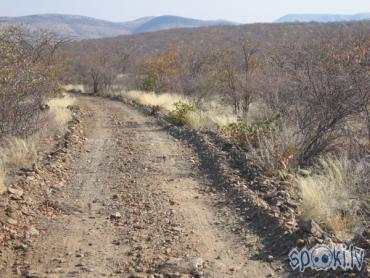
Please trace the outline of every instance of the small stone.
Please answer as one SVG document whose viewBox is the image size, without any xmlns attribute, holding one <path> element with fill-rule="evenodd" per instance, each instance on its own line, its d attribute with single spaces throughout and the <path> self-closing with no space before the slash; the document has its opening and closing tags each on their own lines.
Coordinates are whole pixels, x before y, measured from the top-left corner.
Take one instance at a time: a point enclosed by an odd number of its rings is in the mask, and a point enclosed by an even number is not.
<svg viewBox="0 0 370 278">
<path fill-rule="evenodd" d="M 115 213 L 110 215 L 110 218 L 114 220 L 120 219 L 122 216 L 119 212 L 115 212 Z"/>
<path fill-rule="evenodd" d="M 268 255 L 266 258 L 267 263 L 268 262 L 272 262 L 274 259 L 275 258 L 271 255 Z"/>
<path fill-rule="evenodd" d="M 321 238 L 324 232 L 321 228 L 315 221 L 311 220 L 307 221 L 301 221 L 301 223 L 300 224 L 303 230 L 313 235 L 313 236 Z"/>
<path fill-rule="evenodd" d="M 18 197 L 22 197 L 24 193 L 22 189 L 18 188 L 10 187 L 8 188 L 8 192 L 17 196 Z"/>
<path fill-rule="evenodd" d="M 62 268 L 58 267 L 54 269 L 48 272 L 52 274 L 60 273 L 64 273 L 64 270 Z"/>
<path fill-rule="evenodd" d="M 195 271 L 195 272 L 192 273 L 193 277 L 196 278 L 200 278 L 201 277 L 200 273 Z"/>
<path fill-rule="evenodd" d="M 204 260 L 200 257 L 195 257 L 191 259 L 191 263 L 194 268 L 197 269 L 203 266 L 204 262 Z"/>
<path fill-rule="evenodd" d="M 40 278 L 42 277 L 41 274 L 40 274 L 35 271 L 29 270 L 25 273 L 25 277 L 30 278 Z"/>
<path fill-rule="evenodd" d="M 8 218 L 7 221 L 10 225 L 17 225 L 18 223 L 18 221 L 17 220 L 12 218 Z"/>
<path fill-rule="evenodd" d="M 77 267 L 84 267 L 85 265 L 81 262 L 79 263 L 78 263 L 74 266 Z"/>
<path fill-rule="evenodd" d="M 40 235 L 39 231 L 35 228 L 32 226 L 28 228 L 26 232 L 26 237 L 36 237 Z"/>
<path fill-rule="evenodd" d="M 94 271 L 93 268 L 88 267 L 86 266 L 82 266 L 81 269 L 82 271 L 91 273 L 92 272 Z"/>
<path fill-rule="evenodd" d="M 15 247 L 16 249 L 26 251 L 28 249 L 28 245 L 24 244 L 20 244 Z"/>
<path fill-rule="evenodd" d="M 302 239 L 298 239 L 296 243 L 296 245 L 299 249 L 300 248 L 304 247 L 305 243 L 306 242 Z"/>
<path fill-rule="evenodd" d="M 143 268 L 140 266 L 136 266 L 135 269 L 135 271 L 139 273 L 143 272 Z"/>
</svg>

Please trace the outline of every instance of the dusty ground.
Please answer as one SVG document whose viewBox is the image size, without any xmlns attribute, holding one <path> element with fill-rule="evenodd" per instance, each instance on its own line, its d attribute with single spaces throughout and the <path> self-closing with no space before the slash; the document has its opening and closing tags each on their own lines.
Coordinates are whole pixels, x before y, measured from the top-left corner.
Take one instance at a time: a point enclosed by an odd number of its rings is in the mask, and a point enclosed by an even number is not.
<svg viewBox="0 0 370 278">
<path fill-rule="evenodd" d="M 227 206 L 219 205 L 226 201 L 226 195 L 215 189 L 218 185 L 201 171 L 198 157 L 190 147 L 171 136 L 159 126 L 154 118 L 145 116 L 133 108 L 122 103 L 99 98 L 80 97 L 78 104 L 84 112 L 81 120 L 83 128 L 80 132 L 86 137 L 85 143 L 73 145 L 63 161 L 69 165 L 63 168 L 63 187 L 52 191 L 49 201 L 61 212 L 54 217 L 36 217 L 35 225 L 41 234 L 28 242 L 16 264 L 21 266 L 18 271 L 7 272 L 6 276 L 47 277 L 241 277 L 285 277 L 283 268 L 277 260 L 258 259 L 259 250 L 268 249 L 255 231 L 239 226 L 240 220 Z"/>
</svg>

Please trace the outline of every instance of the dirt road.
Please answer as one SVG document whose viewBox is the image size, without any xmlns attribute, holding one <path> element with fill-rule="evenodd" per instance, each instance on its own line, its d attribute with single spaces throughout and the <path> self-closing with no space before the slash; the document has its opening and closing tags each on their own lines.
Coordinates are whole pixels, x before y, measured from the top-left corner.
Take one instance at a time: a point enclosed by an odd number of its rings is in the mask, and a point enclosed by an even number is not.
<svg viewBox="0 0 370 278">
<path fill-rule="evenodd" d="M 228 208 L 217 205 L 225 197 L 220 193 L 212 190 L 213 185 L 200 170 L 197 156 L 189 146 L 172 137 L 156 123 L 155 119 L 144 115 L 123 103 L 100 98 L 86 97 L 79 97 L 78 105 L 87 113 L 83 119 L 86 139 L 83 151 L 74 146 L 69 154 L 76 157 L 67 174 L 69 182 L 51 197 L 64 210 L 64 215 L 50 219 L 41 223 L 45 230 L 27 250 L 25 260 L 29 267 L 28 277 L 192 277 L 260 277 L 283 276 L 275 270 L 280 267 L 276 262 L 272 264 L 265 261 L 252 259 L 258 250 L 257 245 L 261 244 L 258 235 L 248 231 L 248 238 L 242 237 L 235 228 L 236 220 Z"/>
</svg>

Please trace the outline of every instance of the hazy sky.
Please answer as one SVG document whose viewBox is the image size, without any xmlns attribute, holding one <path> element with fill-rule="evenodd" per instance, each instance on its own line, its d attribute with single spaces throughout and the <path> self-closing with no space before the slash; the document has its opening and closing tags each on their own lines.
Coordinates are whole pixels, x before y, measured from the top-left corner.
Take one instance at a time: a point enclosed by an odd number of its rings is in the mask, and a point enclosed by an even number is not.
<svg viewBox="0 0 370 278">
<path fill-rule="evenodd" d="M 114 21 L 124 21 L 146 16 L 168 15 L 168 14 L 201 19 L 225 19 L 242 23 L 261 22 L 269 22 L 289 13 L 332 13 L 349 14 L 365 12 L 370 12 L 370 0 L 0 0 L 0 16 L 17 16 L 44 13 L 54 13 L 73 14 L 89 16 Z"/>
</svg>

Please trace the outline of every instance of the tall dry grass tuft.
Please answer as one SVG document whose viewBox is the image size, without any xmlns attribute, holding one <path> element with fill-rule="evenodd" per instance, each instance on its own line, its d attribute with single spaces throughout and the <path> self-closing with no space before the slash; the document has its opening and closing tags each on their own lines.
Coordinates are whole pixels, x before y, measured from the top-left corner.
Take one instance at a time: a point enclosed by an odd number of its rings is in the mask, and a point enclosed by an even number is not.
<svg viewBox="0 0 370 278">
<path fill-rule="evenodd" d="M 63 130 L 66 126 L 72 119 L 72 113 L 70 109 L 68 107 L 74 104 L 76 99 L 68 95 L 63 95 L 63 97 L 58 98 L 54 98 L 50 100 L 49 100 L 47 104 L 49 105 L 50 111 L 49 111 L 52 116 L 53 121 L 54 121 L 58 128 Z"/>
<path fill-rule="evenodd" d="M 0 194 L 6 191 L 6 186 L 5 184 L 6 176 L 10 175 L 20 168 L 27 168 L 37 161 L 37 150 L 36 142 L 38 142 L 37 138 L 42 135 L 42 130 L 32 137 L 26 139 L 22 139 L 15 137 L 10 137 L 2 139 L 0 147 Z M 72 113 L 68 107 L 74 103 L 75 99 L 67 95 L 64 95 L 60 98 L 55 98 L 48 101 L 49 111 L 52 120 L 58 131 L 63 131 L 66 127 L 68 122 L 72 120 Z"/>
<path fill-rule="evenodd" d="M 337 234 L 352 232 L 359 227 L 359 220 L 357 215 L 359 198 L 358 193 L 360 188 L 365 186 L 365 182 L 364 167 L 360 164 L 354 165 L 348 158 L 344 157 L 337 158 L 331 157 L 321 158 L 318 164 L 314 174 L 305 177 L 301 176 L 296 179 L 296 183 L 300 192 L 302 200 L 300 208 L 304 218 L 311 219 L 324 224 L 330 229 Z"/>
<path fill-rule="evenodd" d="M 28 167 L 36 160 L 37 156 L 35 145 L 33 139 L 21 139 L 14 137 L 5 138 L 2 142 L 2 145 L 0 149 L 0 165 L 2 165 L 3 171 L 6 174 L 20 168 Z"/>
<path fill-rule="evenodd" d="M 69 92 L 78 92 L 85 93 L 85 89 L 84 85 L 78 84 L 66 84 L 68 85 L 64 85 L 60 88 L 64 91 Z"/>
<path fill-rule="evenodd" d="M 290 129 L 285 127 L 274 133 L 268 132 L 269 133 L 257 132 L 253 138 L 247 138 L 248 158 L 258 167 L 266 173 L 275 175 L 282 172 L 288 172 L 295 167 L 295 162 L 294 158 L 297 148 L 297 136 L 292 129 Z"/>
<path fill-rule="evenodd" d="M 171 111 L 175 108 L 175 104 L 179 102 L 187 103 L 189 102 L 185 97 L 175 94 L 164 93 L 162 94 L 157 94 L 153 92 L 134 91 L 131 91 L 127 92 L 121 93 L 121 95 L 138 103 L 144 105 L 158 106 L 167 111 Z"/>
<path fill-rule="evenodd" d="M 187 125 L 193 128 L 198 129 L 206 128 L 211 129 L 220 128 L 236 122 L 238 121 L 237 117 L 234 115 L 229 115 L 217 113 L 218 112 L 213 110 L 209 110 L 203 111 L 198 110 L 196 111 L 190 112 L 186 114 L 185 120 Z"/>
<path fill-rule="evenodd" d="M 26 140 L 13 137 L 2 139 L 2 143 L 0 149 L 0 194 L 3 194 L 6 190 L 6 183 L 5 185 L 6 176 L 21 168 L 25 168 L 30 166 L 37 160 L 37 155 L 35 145 L 33 139 L 28 139 Z"/>
</svg>

